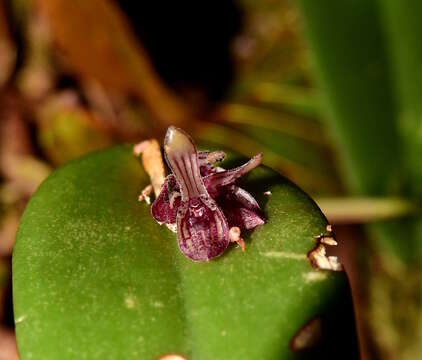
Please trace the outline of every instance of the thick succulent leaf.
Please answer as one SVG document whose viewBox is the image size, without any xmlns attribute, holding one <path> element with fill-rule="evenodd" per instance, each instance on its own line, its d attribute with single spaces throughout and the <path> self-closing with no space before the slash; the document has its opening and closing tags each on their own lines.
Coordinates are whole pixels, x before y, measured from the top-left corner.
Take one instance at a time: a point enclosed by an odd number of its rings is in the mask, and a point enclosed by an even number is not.
<svg viewBox="0 0 422 360">
<path fill-rule="evenodd" d="M 317 353 L 333 357 L 332 348 L 341 347 L 343 352 L 356 354 L 354 329 L 348 284 L 344 274 L 316 270 L 310 264 L 306 255 L 315 245 L 315 236 L 325 231 L 326 220 L 313 201 L 296 187 L 282 177 L 265 167 L 259 167 L 243 179 L 240 185 L 257 199 L 266 215 L 267 223 L 245 236 L 246 252 L 233 245 L 221 256 L 209 262 L 197 263 L 186 258 L 179 250 L 176 235 L 152 219 L 149 205 L 137 201 L 138 192 L 150 181 L 128 147 L 118 147 L 82 158 L 59 169 L 44 182 L 28 204 L 21 223 L 13 257 L 14 310 L 18 344 L 21 359 L 156 359 L 163 354 L 176 353 L 191 359 L 281 359 L 315 357 L 315 351 L 291 352 L 290 347 L 292 338 L 304 324 L 313 319 L 316 325 L 321 318 L 321 326 L 310 328 L 322 329 L 322 344 Z M 296 347 L 303 343 L 298 336 L 293 343 Z M 310 337 L 313 341 L 319 338 L 317 331 Z M 271 197 L 264 196 L 263 191 L 272 191 Z"/>
</svg>

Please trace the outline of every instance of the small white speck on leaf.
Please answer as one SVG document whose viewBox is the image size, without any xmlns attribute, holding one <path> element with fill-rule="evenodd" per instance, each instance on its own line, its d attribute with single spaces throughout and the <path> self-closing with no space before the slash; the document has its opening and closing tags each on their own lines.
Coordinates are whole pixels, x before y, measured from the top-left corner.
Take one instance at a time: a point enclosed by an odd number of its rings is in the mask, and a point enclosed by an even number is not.
<svg viewBox="0 0 422 360">
<path fill-rule="evenodd" d="M 263 256 L 271 258 L 284 258 L 298 260 L 306 260 L 306 256 L 307 255 L 303 254 L 288 252 L 274 251 L 271 251 L 262 253 L 260 254 L 263 255 Z"/>
<path fill-rule="evenodd" d="M 128 309 L 132 309 L 136 307 L 137 302 L 137 298 L 135 296 L 131 295 L 127 295 L 124 300 L 125 305 Z"/>
<path fill-rule="evenodd" d="M 315 282 L 322 281 L 326 279 L 327 279 L 327 274 L 326 272 L 316 271 L 309 271 L 311 272 L 303 273 L 302 276 L 306 283 L 310 283 Z"/>
<path fill-rule="evenodd" d="M 163 308 L 164 306 L 164 304 L 162 302 L 158 301 L 154 301 L 152 304 L 153 307 L 158 308 Z"/>
<path fill-rule="evenodd" d="M 26 315 L 24 315 L 17 317 L 15 320 L 15 324 L 17 324 L 21 323 L 26 319 Z"/>
</svg>

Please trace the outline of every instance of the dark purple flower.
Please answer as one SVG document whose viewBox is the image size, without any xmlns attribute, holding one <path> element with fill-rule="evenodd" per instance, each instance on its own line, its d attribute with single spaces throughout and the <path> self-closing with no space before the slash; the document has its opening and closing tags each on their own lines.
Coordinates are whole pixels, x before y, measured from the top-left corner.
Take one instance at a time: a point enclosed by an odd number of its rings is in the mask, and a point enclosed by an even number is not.
<svg viewBox="0 0 422 360">
<path fill-rule="evenodd" d="M 253 196 L 243 189 L 235 185 L 237 179 L 260 164 L 262 159 L 262 154 L 258 154 L 245 164 L 234 169 L 228 170 L 214 166 L 215 162 L 223 160 L 225 155 L 222 151 L 210 152 L 198 152 L 190 136 L 182 130 L 175 127 L 169 127 L 164 142 L 164 149 L 167 162 L 173 173 L 166 178 L 159 195 L 151 206 L 152 215 L 159 224 L 165 224 L 172 230 L 177 232 L 179 247 L 186 256 L 195 261 L 206 261 L 222 254 L 230 242 L 229 233 L 230 228 L 237 227 L 241 230 L 250 230 L 264 223 L 260 208 Z"/>
</svg>

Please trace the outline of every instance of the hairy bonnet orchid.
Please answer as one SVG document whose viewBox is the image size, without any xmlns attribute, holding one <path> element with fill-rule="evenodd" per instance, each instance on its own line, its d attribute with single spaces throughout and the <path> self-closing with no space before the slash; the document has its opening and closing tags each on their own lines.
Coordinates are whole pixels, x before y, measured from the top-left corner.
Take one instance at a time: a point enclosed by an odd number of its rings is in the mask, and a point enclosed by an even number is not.
<svg viewBox="0 0 422 360">
<path fill-rule="evenodd" d="M 164 143 L 164 148 L 166 160 L 172 172 L 165 180 L 160 193 L 152 205 L 151 211 L 154 218 L 158 223 L 163 224 L 176 231 L 180 250 L 189 258 L 195 261 L 207 261 L 222 254 L 230 242 L 230 229 L 236 227 L 242 230 L 250 230 L 264 223 L 264 219 L 258 204 L 251 194 L 236 185 L 236 180 L 243 175 L 258 166 L 262 159 L 262 154 L 258 154 L 245 164 L 239 167 L 228 170 L 214 166 L 215 162 L 223 160 L 225 155 L 222 151 L 210 152 L 198 152 L 194 143 L 190 136 L 180 129 L 172 126 L 168 129 Z"/>
</svg>

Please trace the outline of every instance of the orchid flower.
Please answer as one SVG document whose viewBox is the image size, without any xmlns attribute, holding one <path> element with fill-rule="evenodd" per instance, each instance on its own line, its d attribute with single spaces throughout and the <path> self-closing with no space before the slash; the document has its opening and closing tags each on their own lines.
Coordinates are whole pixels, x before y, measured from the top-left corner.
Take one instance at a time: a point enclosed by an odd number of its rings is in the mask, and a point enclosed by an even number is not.
<svg viewBox="0 0 422 360">
<path fill-rule="evenodd" d="M 228 246 L 230 241 L 229 234 L 230 228 L 237 227 L 241 230 L 250 230 L 264 223 L 264 219 L 258 204 L 251 194 L 236 185 L 236 180 L 259 165 L 262 159 L 262 154 L 258 154 L 245 164 L 239 167 L 229 170 L 214 166 L 215 162 L 223 160 L 225 156 L 223 151 L 209 152 L 198 152 L 194 143 L 190 136 L 180 129 L 172 126 L 168 129 L 164 143 L 166 161 L 172 172 L 165 180 L 160 193 L 152 205 L 151 211 L 154 218 L 159 224 L 165 224 L 177 233 L 179 248 L 187 257 L 195 261 L 207 261 L 222 254 Z"/>
</svg>

